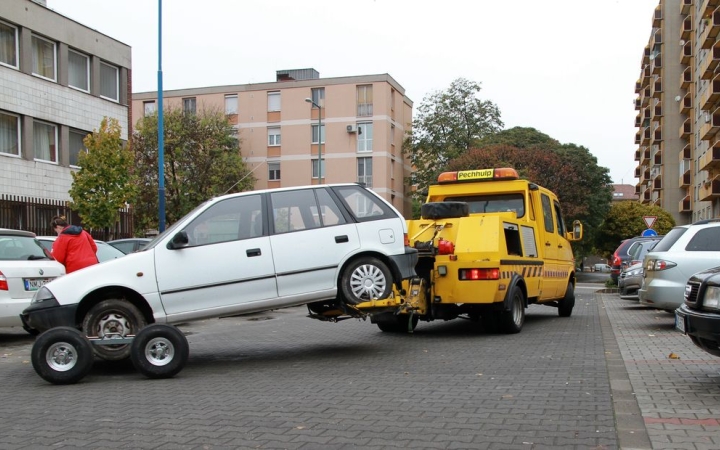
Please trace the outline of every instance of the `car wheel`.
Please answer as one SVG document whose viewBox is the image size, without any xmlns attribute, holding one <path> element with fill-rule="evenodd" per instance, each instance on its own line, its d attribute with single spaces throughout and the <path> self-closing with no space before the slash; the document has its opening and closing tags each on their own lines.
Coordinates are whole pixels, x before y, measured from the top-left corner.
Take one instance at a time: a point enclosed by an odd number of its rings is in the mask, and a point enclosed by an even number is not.
<svg viewBox="0 0 720 450">
<path fill-rule="evenodd" d="M 147 324 L 146 319 L 136 307 L 125 300 L 111 299 L 102 301 L 90 309 L 83 321 L 83 329 L 86 336 L 104 339 L 109 339 L 134 335 Z M 102 359 L 112 361 L 127 359 L 130 355 L 130 344 L 118 344 L 116 345 L 94 345 L 93 349 L 96 355 Z"/>
<path fill-rule="evenodd" d="M 419 315 L 385 313 L 375 319 L 375 323 L 381 331 L 394 333 L 403 332 L 413 332 L 417 325 L 419 320 Z"/>
<path fill-rule="evenodd" d="M 390 271 L 386 264 L 380 260 L 374 257 L 363 257 L 351 262 L 346 268 L 343 273 L 340 281 L 342 294 L 345 301 L 350 304 L 354 305 L 375 299 L 382 299 L 386 298 L 390 295 L 392 287 L 392 276 Z"/>
<path fill-rule="evenodd" d="M 503 333 L 510 334 L 519 333 L 522 329 L 524 322 L 525 315 L 524 300 L 524 295 L 521 289 L 517 286 L 513 286 L 508 294 L 510 298 L 510 311 L 502 311 L 498 316 L 500 329 Z"/>
<path fill-rule="evenodd" d="M 179 329 L 171 325 L 159 324 L 152 324 L 140 330 L 133 340 L 131 347 L 130 358 L 135 368 L 142 374 L 151 379 L 169 378 L 174 376 L 181 371 L 188 359 L 189 353 L 189 345 L 186 337 Z"/>
<path fill-rule="evenodd" d="M 92 346 L 88 339 L 77 329 L 70 327 L 56 327 L 45 332 L 38 337 L 33 345 L 31 352 L 31 361 L 34 369 L 42 378 L 51 383 L 60 385 L 77 383 L 91 370 L 94 358 Z"/>
<path fill-rule="evenodd" d="M 558 315 L 561 317 L 570 317 L 575 303 L 574 287 L 572 282 L 568 282 L 568 284 L 564 298 L 559 302 L 558 309 Z"/>
</svg>

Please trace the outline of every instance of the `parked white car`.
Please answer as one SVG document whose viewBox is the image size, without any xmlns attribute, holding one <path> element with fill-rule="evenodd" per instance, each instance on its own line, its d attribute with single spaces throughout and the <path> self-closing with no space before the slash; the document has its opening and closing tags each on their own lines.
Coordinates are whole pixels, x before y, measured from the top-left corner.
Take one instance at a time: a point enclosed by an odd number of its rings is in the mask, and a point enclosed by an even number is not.
<svg viewBox="0 0 720 450">
<path fill-rule="evenodd" d="M 59 326 L 80 327 L 87 336 L 120 337 L 134 334 L 148 323 L 177 323 L 307 304 L 312 308 L 313 304 L 353 305 L 368 300 L 389 297 L 394 282 L 399 290 L 401 280 L 415 275 L 416 250 L 407 245 L 407 225 L 400 213 L 389 203 L 373 192 L 357 184 L 339 184 L 289 188 L 239 193 L 211 199 L 189 213 L 148 244 L 143 250 L 69 274 L 46 285 L 36 294 L 31 305 L 22 314 L 28 326 L 41 330 Z M 93 345 L 97 356 L 110 360 L 128 358 L 130 345 Z"/>
<path fill-rule="evenodd" d="M 65 274 L 64 265 L 52 260 L 35 238 L 35 234 L 27 231 L 6 229 L 0 229 L 0 327 L 17 327 L 24 326 L 19 316 L 25 308 L 29 306 L 34 293 L 45 284 L 55 278 Z M 26 331 L 36 335 L 36 331 L 25 326 Z"/>
</svg>

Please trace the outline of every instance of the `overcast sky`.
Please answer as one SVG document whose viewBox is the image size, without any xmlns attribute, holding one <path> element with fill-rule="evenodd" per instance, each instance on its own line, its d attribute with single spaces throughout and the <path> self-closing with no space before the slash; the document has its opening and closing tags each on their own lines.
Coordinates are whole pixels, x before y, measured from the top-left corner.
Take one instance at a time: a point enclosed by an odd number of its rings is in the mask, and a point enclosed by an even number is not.
<svg viewBox="0 0 720 450">
<path fill-rule="evenodd" d="M 518 126 L 535 128 L 562 142 L 586 146 L 602 166 L 608 167 L 614 183 L 635 184 L 634 172 L 635 132 L 634 87 L 640 73 L 641 54 L 650 37 L 652 14 L 659 0 L 441 0 L 291 0 L 164 0 L 163 5 L 162 65 L 164 90 L 275 81 L 275 70 L 315 68 L 322 78 L 387 73 L 400 83 L 416 107 L 432 92 L 446 90 L 453 80 L 462 77 L 481 84 L 480 98 L 494 102 L 500 109 L 505 128 Z M 158 2 L 150 0 L 47 0 L 47 7 L 132 47 L 133 92 L 156 91 L 158 66 Z"/>
</svg>

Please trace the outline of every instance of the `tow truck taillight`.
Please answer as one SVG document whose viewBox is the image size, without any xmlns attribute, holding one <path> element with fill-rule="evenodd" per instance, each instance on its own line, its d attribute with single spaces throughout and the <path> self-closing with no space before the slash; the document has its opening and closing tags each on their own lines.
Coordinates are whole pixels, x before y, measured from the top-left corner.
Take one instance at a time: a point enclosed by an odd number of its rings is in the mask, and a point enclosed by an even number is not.
<svg viewBox="0 0 720 450">
<path fill-rule="evenodd" d="M 455 250 L 454 244 L 450 241 L 440 238 L 438 242 L 438 246 L 437 247 L 439 256 L 440 255 L 450 255 L 454 254 L 454 250 Z"/>
<path fill-rule="evenodd" d="M 9 289 L 7 278 L 2 274 L 4 273 L 0 272 L 0 290 L 4 291 L 8 291 Z"/>
<path fill-rule="evenodd" d="M 478 268 L 474 269 L 459 269 L 459 280 L 499 280 L 499 269 L 495 268 L 481 269 Z"/>
</svg>

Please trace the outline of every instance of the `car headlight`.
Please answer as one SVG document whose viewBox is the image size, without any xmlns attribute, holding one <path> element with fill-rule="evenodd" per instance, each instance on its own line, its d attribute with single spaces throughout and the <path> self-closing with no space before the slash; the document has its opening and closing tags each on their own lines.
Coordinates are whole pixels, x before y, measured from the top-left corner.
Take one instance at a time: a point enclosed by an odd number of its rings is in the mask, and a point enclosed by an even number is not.
<svg viewBox="0 0 720 450">
<path fill-rule="evenodd" d="M 637 268 L 628 271 L 626 276 L 636 276 L 641 274 L 642 272 L 642 268 Z"/>
<path fill-rule="evenodd" d="M 35 293 L 31 301 L 31 304 L 41 303 L 50 300 L 55 300 L 54 296 L 49 289 L 43 286 Z"/>
<path fill-rule="evenodd" d="M 709 309 L 720 310 L 720 287 L 708 286 L 705 291 L 702 303 L 704 309 Z"/>
</svg>

